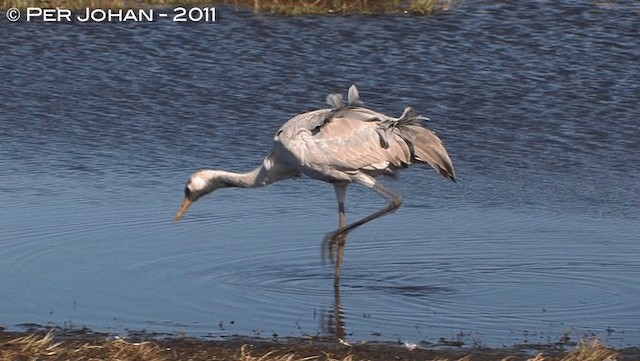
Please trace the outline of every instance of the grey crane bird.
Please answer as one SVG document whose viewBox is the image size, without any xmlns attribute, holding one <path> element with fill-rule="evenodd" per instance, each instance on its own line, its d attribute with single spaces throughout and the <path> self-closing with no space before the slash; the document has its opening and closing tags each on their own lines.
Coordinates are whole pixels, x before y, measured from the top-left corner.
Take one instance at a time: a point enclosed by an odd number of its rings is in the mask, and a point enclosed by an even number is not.
<svg viewBox="0 0 640 361">
<path fill-rule="evenodd" d="M 206 169 L 198 171 L 191 176 L 185 187 L 185 197 L 174 221 L 179 221 L 191 204 L 204 195 L 220 188 L 233 187 L 261 187 L 280 180 L 305 176 L 333 184 L 338 201 L 339 225 L 337 230 L 328 234 L 324 243 L 332 259 L 336 245 L 335 286 L 339 285 L 347 233 L 364 224 L 398 209 L 402 202 L 402 197 L 375 180 L 378 175 L 394 175 L 396 171 L 416 163 L 427 163 L 443 176 L 455 181 L 455 172 L 449 156 L 440 138 L 422 125 L 421 120 L 426 119 L 418 114 L 410 107 L 406 108 L 400 117 L 394 118 L 366 108 L 360 100 L 357 88 L 353 84 L 349 90 L 346 104 L 340 94 L 329 94 L 326 99 L 331 108 L 312 111 L 295 116 L 285 123 L 276 133 L 270 152 L 259 167 L 246 173 L 236 173 L 220 170 Z M 389 204 L 381 209 L 351 224 L 347 224 L 344 205 L 347 186 L 351 183 L 358 183 L 374 190 L 389 200 Z"/>
</svg>

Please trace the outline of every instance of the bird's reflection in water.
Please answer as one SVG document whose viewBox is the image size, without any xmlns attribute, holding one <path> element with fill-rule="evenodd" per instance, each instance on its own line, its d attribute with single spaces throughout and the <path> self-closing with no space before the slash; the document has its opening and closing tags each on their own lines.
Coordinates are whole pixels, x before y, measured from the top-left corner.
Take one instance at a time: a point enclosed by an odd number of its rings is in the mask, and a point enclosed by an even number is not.
<svg viewBox="0 0 640 361">
<path fill-rule="evenodd" d="M 322 329 L 325 333 L 344 341 L 346 334 L 345 316 L 341 301 L 340 285 L 335 285 L 334 290 L 334 303 L 332 309 L 327 309 L 321 312 L 320 323 L 321 321 L 320 329 Z"/>
</svg>

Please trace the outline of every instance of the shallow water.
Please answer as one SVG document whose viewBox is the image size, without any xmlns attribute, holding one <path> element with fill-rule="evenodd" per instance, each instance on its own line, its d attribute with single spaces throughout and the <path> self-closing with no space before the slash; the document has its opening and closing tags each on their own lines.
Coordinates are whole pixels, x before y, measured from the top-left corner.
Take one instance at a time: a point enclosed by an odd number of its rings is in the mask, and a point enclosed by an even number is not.
<svg viewBox="0 0 640 361">
<path fill-rule="evenodd" d="M 263 336 L 338 335 L 350 340 L 382 340 L 437 343 L 442 339 L 494 346 L 557 341 L 567 332 L 572 340 L 594 334 L 615 346 L 640 345 L 640 226 L 638 222 L 640 190 L 640 35 L 638 2 L 604 4 L 567 1 L 520 4 L 480 1 L 466 2 L 434 16 L 318 17 L 282 18 L 218 9 L 219 21 L 213 24 L 175 24 L 165 20 L 149 24 L 53 24 L 0 21 L 0 64 L 5 73 L 0 84 L 0 276 L 0 325 L 12 329 L 25 323 L 50 324 L 121 333 L 139 331 L 214 337 L 235 334 Z M 431 117 L 430 125 L 446 141 L 458 175 L 458 183 L 447 182 L 427 168 L 412 168 L 386 183 L 406 198 L 400 211 L 358 229 L 349 236 L 340 294 L 333 294 L 333 265 L 321 263 L 320 243 L 326 233 L 336 228 L 337 212 L 332 186 L 311 180 L 290 181 L 255 190 L 222 190 L 198 202 L 178 225 L 171 224 L 189 173 L 204 166 L 246 171 L 260 163 L 278 126 L 296 113 L 321 107 L 326 93 L 345 90 L 356 82 L 367 106 L 398 116 L 407 104 Z M 377 195 L 356 185 L 348 189 L 347 212 L 352 221 L 384 205 Z"/>
</svg>

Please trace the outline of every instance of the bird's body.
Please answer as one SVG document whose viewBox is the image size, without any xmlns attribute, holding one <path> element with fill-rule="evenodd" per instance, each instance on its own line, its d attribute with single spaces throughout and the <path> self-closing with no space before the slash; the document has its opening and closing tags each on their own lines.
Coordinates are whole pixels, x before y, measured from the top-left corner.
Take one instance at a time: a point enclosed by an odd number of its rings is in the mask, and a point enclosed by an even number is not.
<svg viewBox="0 0 640 361">
<path fill-rule="evenodd" d="M 312 111 L 295 116 L 284 124 L 276 133 L 271 150 L 261 166 L 248 173 L 234 173 L 216 170 L 203 170 L 193 174 L 185 189 L 185 200 L 175 219 L 179 220 L 190 204 L 201 196 L 221 187 L 254 187 L 263 186 L 280 180 L 302 176 L 333 183 L 339 203 L 339 229 L 327 236 L 327 244 L 331 253 L 334 245 L 338 245 L 336 265 L 336 286 L 339 280 L 346 234 L 352 229 L 397 209 L 401 203 L 401 197 L 380 184 L 375 178 L 380 175 L 394 175 L 396 171 L 416 163 L 427 163 L 444 176 L 454 180 L 455 174 L 450 158 L 440 139 L 430 130 L 421 125 L 421 117 L 408 107 L 399 118 L 390 117 L 363 107 L 356 88 L 351 86 L 347 105 L 339 94 L 331 94 L 326 98 L 331 108 Z M 375 190 L 390 200 L 389 206 L 347 226 L 344 210 L 346 188 L 349 183 L 359 183 Z"/>
</svg>

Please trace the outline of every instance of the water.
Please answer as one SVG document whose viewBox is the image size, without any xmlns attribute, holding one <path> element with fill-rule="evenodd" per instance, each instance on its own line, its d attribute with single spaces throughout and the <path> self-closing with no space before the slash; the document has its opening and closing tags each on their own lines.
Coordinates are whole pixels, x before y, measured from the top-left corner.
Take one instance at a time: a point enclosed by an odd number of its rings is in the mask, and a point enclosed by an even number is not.
<svg viewBox="0 0 640 361">
<path fill-rule="evenodd" d="M 118 333 L 141 331 L 211 337 L 238 334 L 256 336 L 338 335 L 348 339 L 439 343 L 443 340 L 494 346 L 556 342 L 567 333 L 573 341 L 593 334 L 618 347 L 640 345 L 640 227 L 638 221 L 640 145 L 640 7 L 637 2 L 596 3 L 570 1 L 513 3 L 474 0 L 430 17 L 393 16 L 281 18 L 220 9 L 215 24 L 133 23 L 10 23 L 1 19 L 0 146 L 0 325 L 14 330 L 26 323 L 75 327 Z M 446 182 L 428 168 L 412 168 L 385 183 L 406 197 L 400 211 L 360 228 L 349 236 L 340 293 L 333 294 L 333 266 L 321 263 L 320 242 L 337 224 L 337 211 L 332 186 L 311 180 L 288 181 L 257 190 L 223 190 L 198 202 L 178 225 L 171 222 L 183 195 L 183 185 L 192 171 L 206 166 L 245 171 L 259 164 L 280 124 L 299 112 L 322 107 L 326 93 L 346 90 L 353 82 L 359 86 L 362 98 L 372 108 L 398 116 L 407 104 L 430 116 L 430 125 L 446 142 L 458 174 L 458 183 Z M 355 186 L 348 189 L 347 214 L 352 221 L 384 205 L 371 191 Z"/>
</svg>

